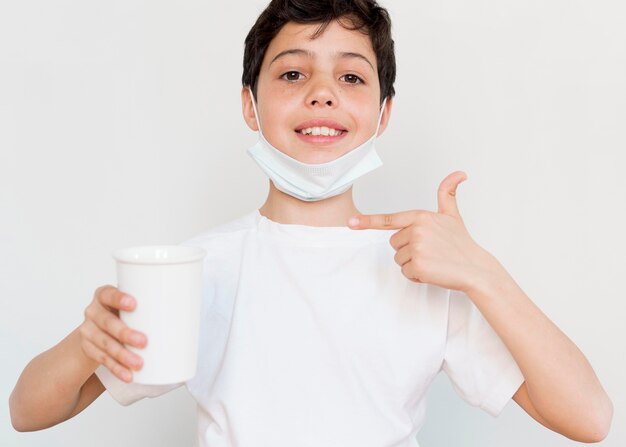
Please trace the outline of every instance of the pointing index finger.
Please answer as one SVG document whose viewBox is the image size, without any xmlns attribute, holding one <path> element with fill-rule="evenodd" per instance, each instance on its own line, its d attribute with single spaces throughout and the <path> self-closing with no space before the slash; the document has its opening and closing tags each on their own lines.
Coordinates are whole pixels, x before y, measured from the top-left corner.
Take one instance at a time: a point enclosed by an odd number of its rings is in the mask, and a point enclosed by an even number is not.
<svg viewBox="0 0 626 447">
<path fill-rule="evenodd" d="M 348 226 L 353 229 L 402 229 L 412 224 L 415 220 L 416 215 L 420 211 L 406 211 L 404 212 L 386 214 L 364 215 L 357 215 L 351 218 L 348 222 Z"/>
</svg>

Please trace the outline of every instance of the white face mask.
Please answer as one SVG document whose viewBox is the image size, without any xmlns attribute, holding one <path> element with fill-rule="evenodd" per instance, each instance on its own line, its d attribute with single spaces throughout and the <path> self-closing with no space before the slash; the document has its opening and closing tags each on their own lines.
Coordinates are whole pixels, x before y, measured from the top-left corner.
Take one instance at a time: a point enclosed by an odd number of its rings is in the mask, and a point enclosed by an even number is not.
<svg viewBox="0 0 626 447">
<path fill-rule="evenodd" d="M 376 131 L 373 136 L 361 145 L 336 159 L 329 162 L 318 164 L 307 164 L 292 158 L 274 147 L 267 141 L 262 133 L 259 116 L 251 89 L 249 88 L 255 115 L 259 129 L 259 141 L 251 148 L 247 152 L 270 178 L 278 190 L 304 201 L 317 201 L 338 195 L 348 190 L 356 179 L 381 166 L 382 162 L 376 152 L 374 143 L 377 136 L 386 100 L 383 101 Z"/>
</svg>

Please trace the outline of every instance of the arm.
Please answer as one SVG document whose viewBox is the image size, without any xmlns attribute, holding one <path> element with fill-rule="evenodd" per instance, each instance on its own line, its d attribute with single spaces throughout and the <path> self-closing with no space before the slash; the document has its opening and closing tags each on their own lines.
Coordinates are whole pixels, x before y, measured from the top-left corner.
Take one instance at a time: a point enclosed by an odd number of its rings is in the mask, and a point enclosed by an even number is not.
<svg viewBox="0 0 626 447">
<path fill-rule="evenodd" d="M 571 439 L 583 442 L 599 442 L 608 434 L 613 412 L 612 403 L 584 355 L 577 347 L 527 296 L 508 273 L 494 257 L 485 252 L 485 256 L 491 259 L 490 268 L 483 270 L 467 293 L 512 354 L 524 376 L 525 382 L 516 393 L 513 398 L 527 413 L 545 426 Z"/>
<path fill-rule="evenodd" d="M 390 238 L 390 243 L 396 252 L 394 260 L 401 268 L 402 274 L 412 281 L 465 292 L 481 312 L 514 357 L 525 379 L 525 384 L 520 387 L 513 399 L 533 417 L 547 427 L 575 440 L 590 442 L 602 440 L 608 434 L 613 412 L 612 404 L 587 360 L 581 352 L 540 310 L 524 293 L 498 261 L 471 238 L 460 214 L 456 200 L 457 186 L 468 178 L 463 171 L 454 171 L 442 181 L 438 190 L 438 212 L 414 210 L 390 214 L 354 216 L 347 224 L 355 230 L 371 228 L 400 230 Z"/>
<path fill-rule="evenodd" d="M 11 421 L 17 431 L 32 431 L 51 427 L 76 415 L 90 404 L 104 391 L 104 387 L 94 373 L 98 363 L 85 356 L 80 346 L 80 335 L 77 328 L 64 339 L 52 348 L 35 357 L 24 369 L 10 397 Z"/>
<path fill-rule="evenodd" d="M 130 329 L 119 319 L 119 309 L 132 311 L 136 304 L 133 298 L 127 301 L 124 294 L 111 286 L 105 286 L 96 290 L 93 301 L 86 309 L 84 322 L 58 344 L 34 358 L 26 367 L 19 378 L 9 400 L 11 419 L 14 428 L 19 431 L 32 431 L 48 428 L 64 421 L 76 415 L 89 405 L 104 391 L 104 387 L 94 372 L 100 364 L 104 365 L 120 379 L 129 383 L 132 379 L 132 369 L 141 369 L 142 359 L 124 348 L 123 343 L 130 344 L 140 348 L 145 346 L 147 342 L 145 335 Z"/>
</svg>

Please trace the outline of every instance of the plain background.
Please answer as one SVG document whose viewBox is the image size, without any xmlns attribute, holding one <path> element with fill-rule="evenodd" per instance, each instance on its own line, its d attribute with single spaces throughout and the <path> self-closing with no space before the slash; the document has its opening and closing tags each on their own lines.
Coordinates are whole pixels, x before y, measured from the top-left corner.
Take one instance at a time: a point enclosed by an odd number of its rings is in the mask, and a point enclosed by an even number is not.
<svg viewBox="0 0 626 447">
<path fill-rule="evenodd" d="M 98 286 L 116 281 L 111 251 L 129 245 L 178 243 L 213 226 L 236 218 L 262 206 L 269 181 L 245 152 L 258 136 L 246 128 L 240 112 L 240 80 L 244 37 L 266 2 L 262 0 L 229 2 L 132 0 L 101 2 L 27 0 L 0 4 L 0 330 L 2 355 L 0 424 L 0 446 L 191 446 L 195 437 L 195 404 L 183 388 L 157 399 L 147 399 L 129 407 L 121 407 L 106 393 L 76 418 L 45 431 L 17 434 L 10 425 L 8 397 L 23 368 L 33 357 L 54 345 L 82 322 L 83 311 Z M 626 165 L 626 7 L 622 1 L 520 0 L 430 1 L 382 0 L 392 15 L 398 62 L 397 96 L 391 124 L 377 145 L 385 165 L 355 183 L 355 201 L 362 212 L 375 213 L 420 209 L 437 210 L 436 189 L 444 177 L 458 168 L 469 174 L 456 196 L 471 237 L 498 258 L 534 302 L 584 351 L 614 402 L 615 412 L 611 433 L 601 446 L 626 446 L 626 337 L 623 287 L 626 217 L 623 173 Z M 452 390 L 445 375 L 439 375 L 429 395 L 430 407 L 419 439 L 422 446 L 567 446 L 575 443 L 538 425 L 512 402 L 498 419 L 464 403 Z"/>
</svg>

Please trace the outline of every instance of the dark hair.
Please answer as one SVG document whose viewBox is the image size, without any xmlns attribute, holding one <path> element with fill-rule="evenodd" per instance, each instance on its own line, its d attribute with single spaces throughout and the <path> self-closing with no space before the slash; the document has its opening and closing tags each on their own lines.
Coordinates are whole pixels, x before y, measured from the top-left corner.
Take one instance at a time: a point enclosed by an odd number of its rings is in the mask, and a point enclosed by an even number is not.
<svg viewBox="0 0 626 447">
<path fill-rule="evenodd" d="M 395 95 L 394 83 L 396 75 L 396 66 L 393 40 L 391 36 L 391 22 L 387 10 L 379 6 L 375 0 L 272 0 L 258 18 L 245 39 L 242 82 L 243 86 L 250 86 L 256 96 L 258 77 L 265 53 L 272 40 L 287 22 L 293 22 L 303 24 L 319 23 L 321 25 L 311 38 L 319 36 L 334 19 L 347 29 L 358 30 L 369 36 L 377 59 L 378 73 L 382 100 Z"/>
</svg>

